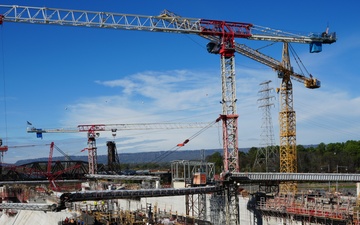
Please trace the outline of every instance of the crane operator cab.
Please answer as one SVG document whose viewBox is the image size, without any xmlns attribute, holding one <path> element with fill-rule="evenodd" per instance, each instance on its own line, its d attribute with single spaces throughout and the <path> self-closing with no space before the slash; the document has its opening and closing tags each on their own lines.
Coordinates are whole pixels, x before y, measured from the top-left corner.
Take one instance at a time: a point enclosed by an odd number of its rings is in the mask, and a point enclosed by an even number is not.
<svg viewBox="0 0 360 225">
<path fill-rule="evenodd" d="M 218 54 L 220 53 L 221 45 L 218 43 L 211 41 L 213 42 L 209 42 L 206 46 L 208 52 L 212 54 Z"/>
</svg>

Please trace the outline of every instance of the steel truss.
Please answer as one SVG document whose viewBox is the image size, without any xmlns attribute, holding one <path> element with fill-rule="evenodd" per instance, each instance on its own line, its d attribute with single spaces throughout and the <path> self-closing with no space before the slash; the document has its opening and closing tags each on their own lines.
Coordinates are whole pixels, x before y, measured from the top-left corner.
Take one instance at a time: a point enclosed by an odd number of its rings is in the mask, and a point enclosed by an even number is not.
<svg viewBox="0 0 360 225">
<path fill-rule="evenodd" d="M 239 172 L 238 147 L 238 134 L 237 130 L 238 128 L 237 123 L 238 116 L 236 110 L 236 92 L 235 69 L 235 56 L 228 57 L 224 54 L 221 58 L 221 68 L 222 90 L 222 111 L 223 131 L 224 167 L 224 172 Z"/>
</svg>

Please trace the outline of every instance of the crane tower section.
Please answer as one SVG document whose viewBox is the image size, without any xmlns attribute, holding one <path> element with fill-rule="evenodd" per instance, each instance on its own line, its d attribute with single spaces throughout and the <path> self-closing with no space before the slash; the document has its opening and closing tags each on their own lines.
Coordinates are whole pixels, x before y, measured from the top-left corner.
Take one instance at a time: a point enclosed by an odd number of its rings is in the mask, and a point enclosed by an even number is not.
<svg viewBox="0 0 360 225">
<path fill-rule="evenodd" d="M 280 97 L 281 111 L 279 112 L 280 140 L 280 172 L 285 173 L 297 173 L 297 164 L 296 141 L 296 116 L 295 112 L 293 108 L 293 89 L 291 80 L 289 72 L 278 72 L 279 76 L 282 80 L 280 88 Z M 291 71 L 290 58 L 289 56 L 288 43 L 285 42 L 283 45 L 282 61 L 283 67 L 290 71 Z M 285 194 L 293 194 L 297 191 L 297 187 L 296 183 L 292 182 L 286 182 L 280 186 L 280 193 Z"/>
</svg>

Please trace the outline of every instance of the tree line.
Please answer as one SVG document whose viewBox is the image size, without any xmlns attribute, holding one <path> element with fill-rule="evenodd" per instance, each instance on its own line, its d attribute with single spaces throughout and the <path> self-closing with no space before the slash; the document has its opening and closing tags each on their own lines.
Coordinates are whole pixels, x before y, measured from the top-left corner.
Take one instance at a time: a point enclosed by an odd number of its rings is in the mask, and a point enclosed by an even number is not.
<svg viewBox="0 0 360 225">
<path fill-rule="evenodd" d="M 360 173 L 360 141 L 349 140 L 349 141 L 338 143 L 328 143 L 330 144 L 321 143 L 317 145 L 305 146 L 301 145 L 297 145 L 296 149 L 297 151 L 297 172 L 302 173 Z M 261 148 L 253 147 L 246 151 L 239 151 L 239 156 L 240 172 L 279 172 L 279 146 L 273 146 L 276 157 L 273 164 L 268 165 L 267 169 L 265 164 L 256 164 L 256 158 Z M 157 169 L 162 170 L 170 169 L 170 162 L 164 162 L 162 163 L 123 163 L 121 166 L 121 171 L 132 170 Z M 219 152 L 215 152 L 215 153 L 206 157 L 206 161 L 215 163 L 215 172 L 218 174 L 222 172 L 223 168 L 223 155 Z"/>
<path fill-rule="evenodd" d="M 331 143 L 327 144 L 323 143 L 316 145 L 309 146 L 297 145 L 296 149 L 297 151 L 297 168 L 299 173 L 360 173 L 360 141 L 351 140 L 339 143 Z M 258 162 L 257 155 L 260 149 L 256 147 L 250 148 L 248 152 L 239 152 L 239 156 L 240 172 L 279 172 L 279 146 L 272 146 L 275 148 L 276 156 L 273 161 L 275 165 L 268 165 L 266 169 L 265 163 L 254 163 Z M 222 171 L 222 155 L 219 153 L 214 153 L 206 158 L 208 162 L 215 162 L 216 173 Z"/>
</svg>

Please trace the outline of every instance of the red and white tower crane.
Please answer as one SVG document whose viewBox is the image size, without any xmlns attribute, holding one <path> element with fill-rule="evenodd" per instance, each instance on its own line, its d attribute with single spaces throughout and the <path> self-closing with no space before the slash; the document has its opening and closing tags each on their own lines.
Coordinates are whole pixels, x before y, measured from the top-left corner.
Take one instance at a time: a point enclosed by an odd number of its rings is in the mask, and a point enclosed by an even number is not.
<svg viewBox="0 0 360 225">
<path fill-rule="evenodd" d="M 38 138 L 42 138 L 42 133 L 69 133 L 86 132 L 88 137 L 87 148 L 88 152 L 89 174 L 97 174 L 97 152 L 96 139 L 101 134 L 98 132 L 108 131 L 112 131 L 112 136 L 116 136 L 116 132 L 122 130 L 147 130 L 170 129 L 174 129 L 197 128 L 204 128 L 213 125 L 212 123 L 193 122 L 195 123 L 145 123 L 123 124 L 102 124 L 84 125 L 80 125 L 76 128 L 45 129 L 41 129 L 33 127 L 28 127 L 27 130 L 28 133 L 36 133 Z"/>
</svg>

